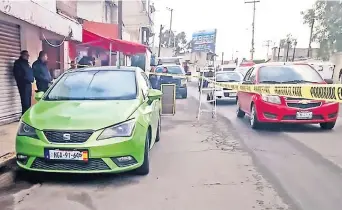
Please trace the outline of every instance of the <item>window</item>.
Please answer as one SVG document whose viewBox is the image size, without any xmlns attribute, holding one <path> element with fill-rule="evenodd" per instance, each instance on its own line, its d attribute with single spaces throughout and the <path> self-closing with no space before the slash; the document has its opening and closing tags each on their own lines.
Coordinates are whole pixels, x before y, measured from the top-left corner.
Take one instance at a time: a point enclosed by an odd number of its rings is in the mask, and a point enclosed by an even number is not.
<svg viewBox="0 0 342 210">
<path fill-rule="evenodd" d="M 146 74 L 142 72 L 141 73 L 141 74 L 143 77 L 149 89 L 153 87 L 152 86 Z"/>
<path fill-rule="evenodd" d="M 242 75 L 240 73 L 232 72 L 227 72 L 223 73 L 217 73 L 216 77 L 216 81 L 219 82 L 240 82 L 242 79 Z"/>
<path fill-rule="evenodd" d="M 144 97 L 146 97 L 148 93 L 150 83 L 147 83 L 142 73 L 140 74 L 138 74 L 139 83 L 141 87 Z"/>
<path fill-rule="evenodd" d="M 260 68 L 259 73 L 259 79 L 258 79 L 260 83 L 302 83 L 308 82 L 315 83 L 319 83 L 323 82 L 323 80 L 319 73 L 312 67 L 308 65 L 295 65 L 287 66 L 283 65 L 285 66 L 268 66 Z"/>
<path fill-rule="evenodd" d="M 254 67 L 250 69 L 249 69 L 244 78 L 244 81 L 250 81 L 250 76 L 254 69 Z"/>
<path fill-rule="evenodd" d="M 171 74 L 185 74 L 185 73 L 184 69 L 180 66 L 164 66 L 168 69 L 168 73 Z M 156 68 L 156 73 L 161 73 L 163 72 L 163 68 L 165 67 L 161 66 Z"/>
<path fill-rule="evenodd" d="M 93 70 L 95 71 L 81 71 L 71 72 L 64 74 L 62 78 L 56 83 L 45 98 L 45 100 L 129 100 L 137 98 L 137 88 L 135 76 L 135 72 L 126 70 L 116 71 L 118 70 L 113 71 L 105 70 L 99 71 Z"/>
<path fill-rule="evenodd" d="M 250 76 L 249 80 L 253 83 L 255 83 L 256 79 L 256 72 L 258 72 L 254 69 L 253 69 L 250 75 Z"/>
</svg>

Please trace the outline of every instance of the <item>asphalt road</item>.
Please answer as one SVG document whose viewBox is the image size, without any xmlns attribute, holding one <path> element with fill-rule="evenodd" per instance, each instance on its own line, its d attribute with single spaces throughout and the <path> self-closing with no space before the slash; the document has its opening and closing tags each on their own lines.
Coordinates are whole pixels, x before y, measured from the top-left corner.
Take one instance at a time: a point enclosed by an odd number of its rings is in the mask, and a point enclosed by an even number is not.
<svg viewBox="0 0 342 210">
<path fill-rule="evenodd" d="M 161 141 L 157 143 L 151 152 L 151 171 L 149 175 L 142 177 L 131 174 L 111 175 L 77 175 L 28 173 L 17 173 L 14 169 L 0 176 L 0 184 L 7 180 L 10 181 L 6 188 L 0 186 L 0 209 L 5 210 L 95 210 L 113 209 L 118 210 L 206 210 L 210 209 L 217 210 L 284 210 L 289 208 L 271 186 L 256 169 L 253 164 L 252 159 L 244 149 L 239 136 L 233 129 L 226 129 L 232 127 L 231 123 L 222 116 L 214 120 L 209 116 L 205 116 L 197 123 L 196 116 L 198 103 L 194 98 L 183 100 L 177 100 L 176 115 L 162 118 L 162 128 Z"/>
<path fill-rule="evenodd" d="M 231 129 L 235 129 L 238 133 L 246 150 L 248 150 L 259 170 L 264 176 L 269 181 L 291 209 L 310 210 L 340 210 L 342 206 L 342 140 L 341 136 L 342 132 L 341 112 L 336 126 L 334 130 L 330 131 L 321 131 L 318 125 L 290 125 L 284 126 L 272 125 L 258 131 L 250 129 L 247 117 L 240 119 L 236 117 L 236 106 L 233 101 L 218 101 L 217 113 L 230 121 L 233 126 Z M 198 98 L 198 92 L 194 83 L 189 89 L 189 95 Z"/>
</svg>

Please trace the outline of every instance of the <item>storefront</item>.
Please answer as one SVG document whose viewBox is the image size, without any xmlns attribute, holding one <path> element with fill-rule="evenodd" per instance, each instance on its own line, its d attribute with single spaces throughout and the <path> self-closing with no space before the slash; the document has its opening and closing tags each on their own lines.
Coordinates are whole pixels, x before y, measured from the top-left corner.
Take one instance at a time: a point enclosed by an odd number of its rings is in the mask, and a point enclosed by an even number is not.
<svg viewBox="0 0 342 210">
<path fill-rule="evenodd" d="M 16 85 L 12 72 L 8 70 L 11 69 L 15 60 L 17 59 L 19 54 L 21 50 L 20 27 L 19 25 L 13 24 L 6 22 L 1 21 L 0 24 L 0 124 L 13 121 L 19 118 L 21 111 L 21 106 L 19 94 Z"/>
</svg>

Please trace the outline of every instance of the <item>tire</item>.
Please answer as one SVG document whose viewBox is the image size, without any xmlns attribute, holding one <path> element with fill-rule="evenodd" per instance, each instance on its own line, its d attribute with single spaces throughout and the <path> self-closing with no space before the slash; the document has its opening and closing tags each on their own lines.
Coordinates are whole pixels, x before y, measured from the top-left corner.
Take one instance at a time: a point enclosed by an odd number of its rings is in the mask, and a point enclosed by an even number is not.
<svg viewBox="0 0 342 210">
<path fill-rule="evenodd" d="M 159 119 L 158 124 L 156 137 L 155 142 L 159 142 L 160 140 L 161 126 L 161 116 L 159 116 Z"/>
<path fill-rule="evenodd" d="M 236 101 L 237 105 L 237 109 L 236 113 L 238 118 L 243 118 L 245 116 L 245 112 L 240 109 L 240 105 L 239 107 L 238 101 Z"/>
<path fill-rule="evenodd" d="M 326 130 L 332 130 L 334 127 L 336 123 L 336 121 L 332 122 L 320 123 L 320 125 L 321 129 Z"/>
<path fill-rule="evenodd" d="M 254 129 L 258 129 L 260 128 L 262 123 L 260 123 L 257 117 L 256 108 L 255 110 L 255 105 L 253 104 L 251 108 L 250 123 L 251 128 Z"/>
<path fill-rule="evenodd" d="M 145 175 L 149 174 L 149 155 L 150 147 L 149 149 L 150 141 L 150 132 L 148 131 L 146 135 L 144 154 L 144 159 L 143 163 L 140 167 L 135 170 L 135 173 L 138 175 Z"/>
</svg>

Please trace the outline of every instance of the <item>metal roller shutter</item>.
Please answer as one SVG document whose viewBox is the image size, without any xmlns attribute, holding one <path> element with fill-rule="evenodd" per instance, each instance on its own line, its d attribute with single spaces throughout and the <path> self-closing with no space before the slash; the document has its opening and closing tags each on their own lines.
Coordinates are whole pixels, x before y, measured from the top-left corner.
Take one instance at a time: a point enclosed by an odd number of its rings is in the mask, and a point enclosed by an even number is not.
<svg viewBox="0 0 342 210">
<path fill-rule="evenodd" d="M 14 79 L 12 70 L 14 61 L 19 57 L 21 49 L 20 34 L 20 26 L 7 23 L 0 22 L 0 124 L 4 124 L 12 122 L 18 120 L 21 114 L 21 107 L 20 98 L 16 84 Z"/>
</svg>

